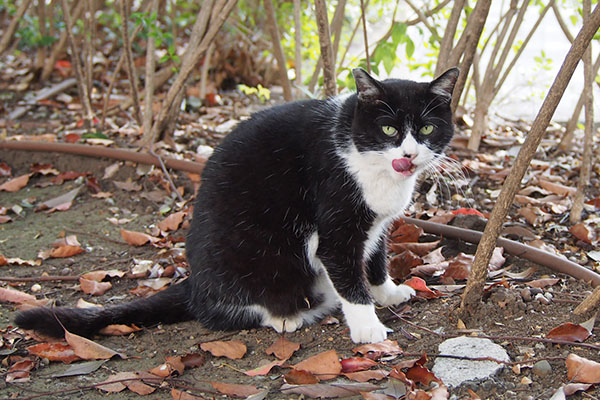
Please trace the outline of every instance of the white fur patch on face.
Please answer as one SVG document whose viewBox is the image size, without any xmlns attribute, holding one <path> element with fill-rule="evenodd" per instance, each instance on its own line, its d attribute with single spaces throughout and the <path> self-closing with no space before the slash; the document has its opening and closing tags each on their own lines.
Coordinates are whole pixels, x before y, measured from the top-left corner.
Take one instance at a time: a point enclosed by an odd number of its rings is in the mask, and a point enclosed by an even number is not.
<svg viewBox="0 0 600 400">
<path fill-rule="evenodd" d="M 350 330 L 350 335 L 353 342 L 358 343 L 376 343 L 385 340 L 387 336 L 387 332 L 392 331 L 382 324 L 375 313 L 375 308 L 373 304 L 366 305 L 349 303 L 349 302 L 341 298 L 342 308 L 343 312 Z"/>
<path fill-rule="evenodd" d="M 415 290 L 407 285 L 397 285 L 389 278 L 381 285 L 374 285 L 370 287 L 371 294 L 376 302 L 382 306 L 387 306 L 396 305 L 408 301 L 411 297 L 416 295 Z"/>
</svg>

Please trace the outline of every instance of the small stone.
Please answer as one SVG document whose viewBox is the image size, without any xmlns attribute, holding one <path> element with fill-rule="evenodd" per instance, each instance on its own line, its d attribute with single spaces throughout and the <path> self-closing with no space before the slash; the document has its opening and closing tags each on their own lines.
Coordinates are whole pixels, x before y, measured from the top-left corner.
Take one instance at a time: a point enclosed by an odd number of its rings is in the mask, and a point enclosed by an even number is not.
<svg viewBox="0 0 600 400">
<path fill-rule="evenodd" d="M 548 375 L 552 370 L 552 368 L 550 364 L 547 360 L 542 360 L 535 363 L 532 368 L 532 372 L 536 375 L 540 377 L 544 377 Z"/>
<path fill-rule="evenodd" d="M 528 288 L 523 288 L 525 289 L 521 289 L 520 292 L 522 299 L 526 302 L 528 302 L 532 300 L 532 294 L 530 289 Z"/>
<path fill-rule="evenodd" d="M 541 293 L 539 293 L 535 295 L 535 300 L 539 302 L 541 304 L 547 305 L 551 303 L 551 301 Z"/>
<path fill-rule="evenodd" d="M 36 293 L 40 291 L 41 291 L 42 288 L 40 284 L 36 283 L 37 284 L 32 285 L 31 290 L 32 292 Z"/>
<path fill-rule="evenodd" d="M 532 287 L 531 289 L 530 287 L 530 291 L 532 295 L 535 295 L 543 293 L 543 290 L 539 288 Z"/>
<path fill-rule="evenodd" d="M 526 376 L 521 379 L 520 383 L 524 385 L 528 385 L 532 383 L 532 380 Z"/>
</svg>

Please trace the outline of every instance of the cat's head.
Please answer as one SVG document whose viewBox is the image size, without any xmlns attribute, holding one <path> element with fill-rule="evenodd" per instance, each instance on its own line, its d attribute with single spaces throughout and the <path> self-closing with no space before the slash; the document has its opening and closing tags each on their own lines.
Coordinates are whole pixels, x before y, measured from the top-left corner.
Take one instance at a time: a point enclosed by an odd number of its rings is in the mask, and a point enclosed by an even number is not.
<svg viewBox="0 0 600 400">
<path fill-rule="evenodd" d="M 430 167 L 441 154 L 451 140 L 454 130 L 450 105 L 453 90 L 460 71 L 453 67 L 431 82 L 417 82 L 405 80 L 393 79 L 378 81 L 361 68 L 352 70 L 357 88 L 357 99 L 352 126 L 352 139 L 359 156 L 369 160 L 370 165 L 378 164 L 382 168 L 382 172 L 387 172 L 401 179 L 415 175 Z"/>
</svg>

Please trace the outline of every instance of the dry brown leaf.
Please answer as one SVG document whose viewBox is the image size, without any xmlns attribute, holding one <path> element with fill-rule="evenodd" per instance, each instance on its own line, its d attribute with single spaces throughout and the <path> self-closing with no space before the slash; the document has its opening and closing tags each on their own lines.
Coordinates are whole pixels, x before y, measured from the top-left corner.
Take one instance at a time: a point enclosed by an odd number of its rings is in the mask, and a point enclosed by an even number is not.
<svg viewBox="0 0 600 400">
<path fill-rule="evenodd" d="M 154 243 L 159 239 L 144 233 L 132 231 L 121 229 L 120 232 L 122 237 L 128 244 L 136 246 L 141 246 L 149 242 Z"/>
<path fill-rule="evenodd" d="M 102 270 L 92 271 L 81 275 L 82 278 L 99 282 L 103 280 L 107 277 L 123 277 L 125 274 L 125 272 L 119 270 L 114 269 L 110 270 Z"/>
<path fill-rule="evenodd" d="M 117 181 L 113 181 L 114 185 L 119 189 L 131 192 L 137 192 L 142 190 L 142 186 L 140 184 L 130 181 L 121 182 Z"/>
<path fill-rule="evenodd" d="M 217 382 L 213 381 L 209 383 L 219 392 L 228 396 L 247 397 L 260 392 L 255 386 L 249 385 L 236 384 Z"/>
<path fill-rule="evenodd" d="M 46 304 L 46 302 L 39 301 L 32 295 L 14 289 L 4 288 L 0 288 L 0 302 L 7 302 L 19 304 L 29 304 L 38 306 Z"/>
<path fill-rule="evenodd" d="M 586 340 L 591 334 L 589 330 L 584 327 L 580 325 L 568 322 L 562 324 L 557 327 L 552 329 L 546 336 L 546 338 L 565 340 L 569 341 L 582 342 Z"/>
<path fill-rule="evenodd" d="M 538 288 L 543 288 L 549 286 L 551 286 L 559 282 L 560 279 L 556 278 L 540 278 L 542 279 L 537 279 L 532 281 L 526 282 L 524 283 L 527 285 L 531 287 Z"/>
<path fill-rule="evenodd" d="M 307 359 L 295 365 L 293 368 L 310 372 L 316 376 L 321 380 L 327 380 L 336 378 L 342 372 L 342 366 L 335 350 L 330 350 L 318 354 Z"/>
<path fill-rule="evenodd" d="M 317 384 L 321 380 L 311 373 L 307 371 L 303 370 L 292 369 L 292 370 L 283 376 L 284 382 L 288 384 L 295 385 Z"/>
<path fill-rule="evenodd" d="M 292 342 L 285 338 L 285 336 L 280 336 L 277 341 L 265 350 L 267 355 L 271 355 L 272 353 L 276 357 L 281 360 L 286 360 L 290 358 L 294 352 L 300 349 L 300 344 Z"/>
<path fill-rule="evenodd" d="M 81 289 L 84 293 L 92 295 L 101 295 L 105 293 L 112 288 L 112 284 L 109 282 L 99 282 L 87 279 L 80 277 L 79 280 Z"/>
<path fill-rule="evenodd" d="M 352 396 L 358 396 L 365 392 L 381 389 L 378 386 L 367 383 L 341 383 L 323 384 L 300 385 L 293 385 L 285 384 L 280 387 L 280 392 L 286 394 L 293 393 L 303 395 L 308 398 L 342 398 Z"/>
<path fill-rule="evenodd" d="M 206 342 L 201 344 L 201 349 L 209 352 L 214 356 L 219 357 L 223 356 L 230 359 L 241 359 L 246 353 L 247 349 L 245 344 L 239 341 L 215 341 L 211 342 Z"/>
<path fill-rule="evenodd" d="M 183 221 L 185 217 L 186 213 L 184 211 L 180 211 L 172 214 L 158 223 L 157 225 L 160 230 L 164 232 L 177 230 Z"/>
<path fill-rule="evenodd" d="M 65 339 L 70 346 L 72 347 L 75 354 L 83 359 L 88 360 L 109 359 L 117 355 L 122 358 L 126 358 L 126 356 L 111 349 L 101 345 L 93 341 L 70 332 L 65 329 Z"/>
<path fill-rule="evenodd" d="M 558 195 L 565 196 L 571 196 L 575 194 L 577 190 L 576 188 L 567 186 L 541 179 L 539 179 L 539 184 L 542 188 L 547 190 Z"/>
<path fill-rule="evenodd" d="M 13 192 L 19 191 L 22 188 L 27 185 L 29 180 L 30 174 L 26 174 L 12 179 L 0 185 L 0 191 Z"/>
<path fill-rule="evenodd" d="M 390 238 L 393 243 L 418 242 L 418 240 L 423 233 L 423 229 L 413 224 L 404 223 L 393 231 Z"/>
<path fill-rule="evenodd" d="M 133 379 L 137 378 L 135 372 L 119 372 L 110 376 L 104 381 L 99 385 L 97 385 L 98 389 L 106 392 L 113 393 L 117 393 L 122 391 L 126 389 L 128 381 L 123 380 L 129 379 Z"/>
<path fill-rule="evenodd" d="M 183 374 L 185 366 L 181 360 L 181 357 L 166 357 L 165 362 L 162 364 L 148 371 L 152 374 L 161 377 L 167 377 L 173 375 L 175 372 L 179 375 Z"/>
<path fill-rule="evenodd" d="M 123 336 L 131 334 L 131 333 L 140 331 L 143 329 L 133 324 L 131 326 L 122 324 L 112 324 L 102 328 L 99 332 L 100 334 L 108 336 Z"/>
<path fill-rule="evenodd" d="M 374 370 L 360 371 L 344 373 L 343 375 L 350 379 L 354 381 L 361 382 L 367 382 L 370 380 L 374 380 L 378 381 L 383 379 L 390 375 L 388 371 L 383 370 Z"/>
<path fill-rule="evenodd" d="M 6 383 L 21 383 L 29 381 L 30 374 L 28 373 L 35 367 L 36 363 L 32 359 L 26 358 L 15 363 L 8 369 L 6 377 Z"/>
<path fill-rule="evenodd" d="M 196 368 L 201 366 L 205 363 L 206 359 L 205 354 L 203 353 L 189 353 L 187 354 L 181 358 L 182 363 L 184 364 L 185 368 Z"/>
<path fill-rule="evenodd" d="M 578 239 L 586 243 L 591 244 L 594 239 L 594 234 L 593 230 L 589 229 L 584 223 L 581 222 L 572 226 L 569 230 L 570 233 Z"/>
<path fill-rule="evenodd" d="M 439 245 L 440 241 L 439 241 L 421 243 L 417 242 L 412 242 L 390 243 L 391 250 L 396 253 L 401 253 L 404 251 L 410 251 L 418 256 L 422 257 L 426 255 L 435 249 Z"/>
<path fill-rule="evenodd" d="M 80 246 L 65 245 L 52 249 L 48 255 L 52 258 L 65 258 L 73 256 L 85 252 Z"/>
<path fill-rule="evenodd" d="M 342 372 L 348 373 L 349 372 L 354 372 L 361 371 L 369 369 L 374 366 L 378 365 L 378 363 L 372 359 L 361 357 L 354 357 L 341 360 Z"/>
<path fill-rule="evenodd" d="M 275 360 L 273 361 L 268 363 L 251 370 L 246 371 L 243 373 L 249 376 L 258 376 L 265 375 L 269 373 L 273 367 L 278 366 L 280 366 L 284 364 L 286 360 Z"/>
<path fill-rule="evenodd" d="M 382 356 L 395 355 L 402 353 L 402 350 L 399 346 L 397 342 L 389 339 L 386 339 L 385 341 L 377 343 L 367 344 L 361 345 L 351 350 L 355 353 L 359 353 L 372 359 L 378 359 L 382 357 Z"/>
<path fill-rule="evenodd" d="M 41 343 L 27 347 L 28 352 L 42 358 L 46 358 L 50 361 L 59 361 L 69 365 L 71 362 L 81 360 L 81 358 L 75 354 L 71 346 L 67 344 L 59 342 L 54 342 L 52 343 Z"/>
<path fill-rule="evenodd" d="M 368 392 L 363 392 L 362 394 L 361 392 L 362 398 L 364 400 L 396 400 L 396 398 L 392 396 L 388 396 L 388 395 L 382 393 Z"/>
<path fill-rule="evenodd" d="M 585 383 L 600 383 L 600 363 L 595 362 L 572 353 L 567 356 L 566 362 L 567 372 L 567 376 L 570 381 Z"/>
<path fill-rule="evenodd" d="M 186 392 L 181 391 L 174 388 L 172 388 L 171 391 L 171 395 L 173 400 L 205 400 L 203 397 L 195 396 Z"/>
</svg>

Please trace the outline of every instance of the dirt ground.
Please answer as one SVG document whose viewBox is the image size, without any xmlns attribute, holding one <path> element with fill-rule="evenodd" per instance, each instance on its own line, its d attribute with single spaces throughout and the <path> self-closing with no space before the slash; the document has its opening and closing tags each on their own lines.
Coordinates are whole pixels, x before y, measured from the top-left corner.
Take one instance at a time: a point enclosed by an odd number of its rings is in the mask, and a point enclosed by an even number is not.
<svg viewBox="0 0 600 400">
<path fill-rule="evenodd" d="M 487 293 L 478 318 L 460 328 L 455 312 L 459 304 L 461 291 L 434 299 L 415 299 L 398 311 L 411 325 L 401 321 L 387 309 L 378 310 L 379 316 L 394 331 L 388 338 L 398 341 L 405 354 L 381 362 L 381 368 L 389 370 L 400 361 L 427 353 L 429 360 L 426 364 L 430 369 L 444 335 L 485 335 L 498 337 L 495 342 L 505 348 L 513 361 L 529 357 L 535 360 L 547 359 L 552 368 L 548 375 L 538 376 L 525 366 L 517 374 L 509 365 L 493 378 L 450 389 L 451 398 L 469 399 L 469 388 L 483 399 L 549 399 L 560 385 L 568 382 L 565 365 L 565 357 L 570 353 L 598 361 L 598 351 L 587 347 L 557 345 L 535 341 L 563 322 L 572 320 L 572 311 L 591 289 L 589 285 L 566 276 L 559 275 L 560 281 L 555 285 L 543 288 L 541 292 L 552 294 L 549 304 L 524 300 L 519 291 L 526 287 L 520 279 L 507 279 L 508 287 L 496 286 Z M 111 180 L 101 180 L 105 169 L 115 161 L 65 155 L 0 151 L 0 159 L 12 167 L 14 176 L 26 173 L 33 162 L 51 165 L 59 171 L 89 172 L 98 179 L 103 189 L 114 193 L 110 200 L 93 197 L 84 186 L 69 210 L 47 214 L 25 207 L 23 215 L 6 224 L 0 224 L 0 255 L 34 260 L 40 250 L 49 248 L 62 233 L 76 235 L 85 252 L 72 257 L 45 260 L 41 266 L 0 266 L 0 275 L 10 277 L 40 277 L 44 275 L 77 276 L 89 271 L 115 269 L 129 272 L 136 259 L 157 259 L 161 250 L 148 245 L 137 247 L 126 244 L 118 233 L 121 228 L 143 232 L 164 218 L 159 211 L 163 204 L 114 187 L 112 181 L 138 181 L 146 192 L 157 188 L 147 176 L 139 177 L 134 166 L 122 165 Z M 94 372 L 81 376 L 58 378 L 51 377 L 68 368 L 66 364 L 41 359 L 26 383 L 7 383 L 0 379 L 0 398 L 67 398 L 84 395 L 89 400 L 107 398 L 107 394 L 89 386 L 103 381 L 116 372 L 148 370 L 164 362 L 165 357 L 200 351 L 206 360 L 202 366 L 188 370 L 170 383 L 164 382 L 155 392 L 144 397 L 148 399 L 170 398 L 170 386 L 190 389 L 195 395 L 207 398 L 224 398 L 208 382 L 213 381 L 253 385 L 269 392 L 261 398 L 276 399 L 301 399 L 303 395 L 281 392 L 282 376 L 290 369 L 276 367 L 266 376 L 249 377 L 242 373 L 274 359 L 264 352 L 280 335 L 269 329 L 234 332 L 210 332 L 195 322 L 161 325 L 124 336 L 99 336 L 97 342 L 127 355 L 127 359 L 111 359 Z M 123 277 L 110 279 L 114 286 L 103 295 L 93 296 L 82 293 L 76 281 L 37 281 L 9 284 L 16 289 L 50 299 L 59 305 L 73 305 L 80 299 L 103 305 L 119 303 L 134 298 L 128 291 L 137 286 L 137 279 Z M 302 345 L 288 362 L 294 364 L 326 350 L 334 349 L 341 358 L 352 357 L 355 345 L 350 339 L 341 315 L 337 314 L 340 324 L 315 324 L 285 337 Z M 57 186 L 41 186 L 50 178 L 39 176 L 31 179 L 26 187 L 15 193 L 0 193 L 0 206 L 9 207 L 15 204 L 29 204 L 64 193 L 82 184 L 76 180 Z M 233 360 L 214 356 L 198 349 L 201 343 L 215 340 L 240 340 L 249 349 L 243 359 Z M 26 347 L 38 342 L 23 334 L 10 351 L 5 347 L 1 349 L 0 358 L 5 359 L 8 354 L 27 356 Z M 14 304 L 0 304 L 0 330 L 13 333 Z M 194 185 L 184 173 L 174 173 L 176 185 L 185 187 L 184 199 L 191 198 Z M 531 266 L 529 262 L 509 256 L 506 265 L 513 264 L 512 272 L 519 272 Z M 475 247 L 467 243 L 445 240 L 446 247 L 473 252 Z M 571 399 L 600 397 L 600 390 L 592 388 L 584 394 L 572 395 Z M 107 221 L 109 217 L 132 218 L 131 222 L 118 226 Z M 137 394 L 126 390 L 110 396 L 114 398 L 138 398 Z M 540 267 L 533 278 L 557 276 L 552 272 Z M 370 382 L 383 389 L 388 383 L 388 379 Z M 0 373 L 7 374 L 7 365 L 5 360 L 0 367 Z M 180 230 L 173 235 L 183 237 L 186 231 Z M 346 378 L 340 378 L 333 381 L 351 383 Z M 597 339 L 595 335 L 585 343 L 592 343 Z"/>
</svg>

